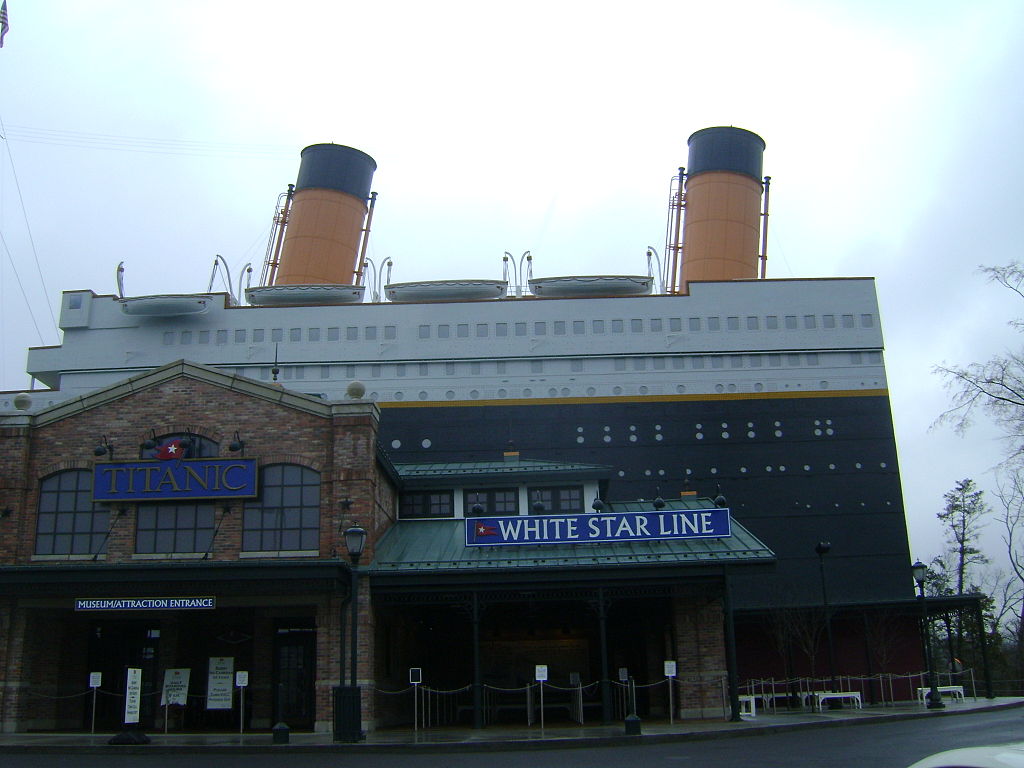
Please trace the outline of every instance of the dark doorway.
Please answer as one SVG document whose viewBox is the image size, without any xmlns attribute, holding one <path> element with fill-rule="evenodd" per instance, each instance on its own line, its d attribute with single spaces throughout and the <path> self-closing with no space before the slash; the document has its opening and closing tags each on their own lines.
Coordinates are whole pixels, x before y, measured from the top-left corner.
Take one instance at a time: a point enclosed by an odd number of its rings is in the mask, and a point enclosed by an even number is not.
<svg viewBox="0 0 1024 768">
<path fill-rule="evenodd" d="M 160 686 L 157 668 L 160 633 L 159 621 L 99 621 L 90 626 L 88 657 L 89 671 L 102 673 L 102 684 L 96 698 L 96 729 L 101 730 L 119 730 L 124 722 L 124 700 L 127 668 L 138 668 L 142 670 L 142 685 L 140 711 L 140 727 L 153 727 Z M 90 728 L 92 715 L 92 697 L 89 696 L 83 727 Z"/>
<path fill-rule="evenodd" d="M 314 728 L 315 712 L 315 628 L 286 626 L 278 628 L 275 637 L 274 662 L 274 723 L 283 722 L 293 729 L 305 730 Z"/>
</svg>

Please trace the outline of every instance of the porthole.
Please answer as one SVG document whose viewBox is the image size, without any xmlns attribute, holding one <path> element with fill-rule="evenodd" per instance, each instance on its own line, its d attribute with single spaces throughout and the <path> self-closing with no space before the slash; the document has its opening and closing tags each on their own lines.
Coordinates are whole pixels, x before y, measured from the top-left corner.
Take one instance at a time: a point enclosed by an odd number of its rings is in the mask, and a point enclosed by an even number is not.
<svg viewBox="0 0 1024 768">
<path fill-rule="evenodd" d="M 400 440 L 396 439 L 395 439 L 391 441 L 391 448 L 396 450 L 401 448 L 402 444 Z"/>
<path fill-rule="evenodd" d="M 421 447 L 426 448 L 430 448 L 432 445 L 432 441 L 428 438 L 426 438 L 421 441 Z"/>
</svg>

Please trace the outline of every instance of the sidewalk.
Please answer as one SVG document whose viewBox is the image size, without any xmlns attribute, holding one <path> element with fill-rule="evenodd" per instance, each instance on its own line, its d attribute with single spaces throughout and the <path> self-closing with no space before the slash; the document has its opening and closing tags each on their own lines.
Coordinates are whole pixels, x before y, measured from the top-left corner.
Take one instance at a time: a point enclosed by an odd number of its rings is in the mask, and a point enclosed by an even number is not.
<svg viewBox="0 0 1024 768">
<path fill-rule="evenodd" d="M 735 737 L 775 731 L 858 725 L 912 718 L 954 716 L 1006 708 L 1024 706 L 1024 698 L 1006 698 L 948 701 L 944 710 L 928 710 L 919 704 L 907 703 L 894 706 L 868 706 L 863 709 L 846 708 L 818 713 L 807 710 L 759 713 L 736 723 L 721 720 L 649 721 L 641 723 L 641 735 L 625 735 L 624 724 L 583 726 L 558 724 L 541 729 L 539 724 L 531 727 L 497 726 L 477 730 L 468 728 L 434 728 L 416 731 L 409 729 L 389 729 L 372 732 L 360 743 L 335 743 L 330 733 L 290 733 L 288 744 L 274 744 L 271 733 L 179 733 L 145 732 L 151 743 L 137 746 L 107 745 L 114 733 L 0 733 L 0 754 L 17 752 L 115 754 L 228 752 L 237 753 L 274 751 L 291 752 L 432 752 L 552 749 Z"/>
</svg>

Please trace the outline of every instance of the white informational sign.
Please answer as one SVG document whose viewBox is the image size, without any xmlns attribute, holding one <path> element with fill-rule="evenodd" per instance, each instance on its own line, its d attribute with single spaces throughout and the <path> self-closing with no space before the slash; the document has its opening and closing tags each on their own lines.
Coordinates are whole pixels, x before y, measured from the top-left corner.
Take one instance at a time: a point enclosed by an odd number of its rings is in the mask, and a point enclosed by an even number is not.
<svg viewBox="0 0 1024 768">
<path fill-rule="evenodd" d="M 102 672 L 91 672 L 89 676 L 89 688 L 100 688 L 102 685 Z"/>
<path fill-rule="evenodd" d="M 142 670 L 138 668 L 128 668 L 127 672 L 125 702 L 124 724 L 137 724 L 140 720 L 141 688 L 142 680 Z"/>
<path fill-rule="evenodd" d="M 548 680 L 548 665 L 535 665 L 535 680 L 538 681 L 543 682 Z"/>
<path fill-rule="evenodd" d="M 190 669 L 186 668 L 165 669 L 160 706 L 175 705 L 186 706 L 190 677 Z"/>
<path fill-rule="evenodd" d="M 629 677 L 628 668 L 624 667 L 620 667 L 618 670 L 618 677 L 619 681 L 624 683 L 629 681 Z"/>
<path fill-rule="evenodd" d="M 674 660 L 664 660 L 664 675 L 667 677 L 675 677 L 677 674 L 677 662 Z"/>
<path fill-rule="evenodd" d="M 249 684 L 249 671 L 237 671 L 235 674 L 235 686 L 241 688 L 247 687 Z"/>
<path fill-rule="evenodd" d="M 206 708 L 211 710 L 216 709 L 231 709 L 233 704 L 233 689 L 234 657 L 210 657 L 209 662 Z"/>
<path fill-rule="evenodd" d="M 418 685 L 422 683 L 422 668 L 409 668 L 409 682 L 414 685 Z"/>
</svg>

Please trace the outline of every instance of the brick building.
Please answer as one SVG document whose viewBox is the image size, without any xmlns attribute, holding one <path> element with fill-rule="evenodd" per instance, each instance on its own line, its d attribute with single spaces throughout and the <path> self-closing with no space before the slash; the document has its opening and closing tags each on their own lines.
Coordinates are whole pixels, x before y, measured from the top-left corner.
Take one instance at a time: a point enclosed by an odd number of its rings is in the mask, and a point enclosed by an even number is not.
<svg viewBox="0 0 1024 768">
<path fill-rule="evenodd" d="M 721 710 L 721 680 L 727 671 L 728 573 L 770 567 L 775 556 L 757 539 L 710 502 L 693 497 L 622 504 L 601 502 L 612 468 L 528 459 L 496 446 L 494 461 L 393 465 L 378 443 L 378 405 L 358 398 L 333 402 L 180 360 L 51 407 L 0 415 L 0 720 L 3 730 L 60 729 L 118 729 L 132 706 L 140 727 L 221 730 L 268 728 L 281 720 L 296 729 L 330 730 L 336 713 L 332 690 L 349 681 L 351 567 L 341 532 L 357 524 L 368 532 L 359 579 L 357 669 L 363 729 L 411 722 L 410 669 L 436 690 L 464 688 L 444 717 L 484 726 L 503 715 L 501 692 L 531 682 L 537 665 L 549 667 L 552 690 L 589 690 L 588 714 L 580 697 L 574 712 L 591 720 L 617 715 L 612 687 L 619 669 L 641 681 L 664 679 L 663 661 L 676 661 L 680 678 L 712 681 L 686 690 L 675 706 L 682 715 Z M 719 515 L 724 526 L 699 536 L 673 536 L 667 526 L 694 525 L 699 516 Z M 644 713 L 667 712 L 661 692 L 639 696 Z M 191 678 L 179 704 L 166 680 L 184 670 Z M 666 528 L 663 536 L 641 536 L 649 519 Z M 128 669 L 141 670 L 137 689 L 125 685 Z M 592 527 L 594 538 L 581 541 L 576 524 Z M 236 672 L 248 673 L 243 705 Z"/>
</svg>

